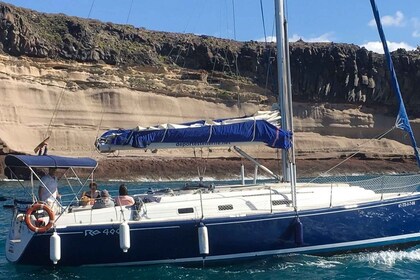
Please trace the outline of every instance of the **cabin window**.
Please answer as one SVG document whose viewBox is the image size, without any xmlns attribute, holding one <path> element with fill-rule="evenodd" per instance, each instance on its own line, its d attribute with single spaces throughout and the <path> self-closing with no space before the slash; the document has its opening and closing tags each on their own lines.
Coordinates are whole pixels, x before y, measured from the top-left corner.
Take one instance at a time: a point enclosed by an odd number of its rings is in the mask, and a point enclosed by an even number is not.
<svg viewBox="0 0 420 280">
<path fill-rule="evenodd" d="M 232 210 L 233 210 L 233 205 L 231 204 L 227 204 L 229 205 L 219 205 L 218 208 L 219 211 Z"/>
<path fill-rule="evenodd" d="M 272 200 L 272 204 L 273 206 L 282 205 L 286 205 L 290 203 L 290 201 L 286 200 Z"/>
<path fill-rule="evenodd" d="M 194 213 L 194 209 L 192 207 L 190 208 L 179 208 L 178 210 L 178 214 L 183 214 Z"/>
</svg>

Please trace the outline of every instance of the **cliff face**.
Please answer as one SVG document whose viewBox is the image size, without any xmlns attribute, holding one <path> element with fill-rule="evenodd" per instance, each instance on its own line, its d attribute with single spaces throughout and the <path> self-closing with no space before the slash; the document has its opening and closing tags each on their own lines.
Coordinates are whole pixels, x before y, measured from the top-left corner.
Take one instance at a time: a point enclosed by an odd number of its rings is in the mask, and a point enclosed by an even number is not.
<svg viewBox="0 0 420 280">
<path fill-rule="evenodd" d="M 265 109 L 275 101 L 276 73 L 276 50 L 273 44 L 266 45 L 258 42 L 238 42 L 210 37 L 149 31 L 126 25 L 120 25 L 59 15 L 43 14 L 0 3 L 0 91 L 3 101 L 0 105 L 0 144 L 12 150 L 30 153 L 46 132 L 52 133 L 50 145 L 55 150 L 69 154 L 76 153 L 93 154 L 93 140 L 103 129 L 169 122 L 181 122 L 201 118 L 218 118 L 250 114 L 259 109 Z M 364 141 L 388 130 L 393 124 L 395 99 L 391 93 L 383 57 L 354 45 L 329 43 L 307 43 L 299 41 L 291 44 L 291 64 L 295 122 L 298 156 L 325 157 L 339 156 L 353 152 L 349 147 L 353 146 L 371 155 L 384 156 L 397 152 L 401 155 L 411 155 L 411 148 L 399 142 L 407 141 L 398 132 L 390 133 L 388 138 L 372 144 Z M 411 52 L 399 51 L 393 53 L 394 62 L 410 117 L 420 116 L 420 101 L 416 89 L 420 88 L 420 49 Z M 259 151 L 262 156 L 267 151 Z M 414 122 L 415 129 L 420 125 Z"/>
<path fill-rule="evenodd" d="M 239 75 L 262 87 L 267 83 L 272 90 L 276 83 L 275 78 L 276 50 L 273 44 L 267 45 L 255 42 L 242 43 L 205 36 L 196 36 L 189 34 L 175 34 L 137 29 L 128 25 L 118 25 L 60 15 L 43 14 L 0 3 L 0 50 L 10 55 L 73 60 L 80 62 L 103 63 L 114 65 L 138 65 L 161 66 L 174 64 L 189 69 L 221 72 Z M 354 45 L 330 43 L 311 43 L 297 42 L 291 44 L 291 61 L 293 93 L 295 100 L 306 102 L 328 102 L 351 103 L 374 105 L 394 105 L 396 101 L 390 91 L 389 80 L 384 64 L 384 57 Z M 420 86 L 420 50 L 408 52 L 402 50 L 392 53 L 401 88 L 408 107 L 409 114 L 419 116 L 420 96 L 415 92 Z"/>
</svg>

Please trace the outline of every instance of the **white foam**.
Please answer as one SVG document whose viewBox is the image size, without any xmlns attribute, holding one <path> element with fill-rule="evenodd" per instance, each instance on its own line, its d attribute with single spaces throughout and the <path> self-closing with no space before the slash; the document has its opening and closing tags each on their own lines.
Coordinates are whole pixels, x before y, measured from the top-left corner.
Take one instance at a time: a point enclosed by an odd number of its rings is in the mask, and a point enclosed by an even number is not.
<svg viewBox="0 0 420 280">
<path fill-rule="evenodd" d="M 358 259 L 361 261 L 366 261 L 373 265 L 385 265 L 390 267 L 394 266 L 397 262 L 408 261 L 420 261 L 420 248 L 412 251 L 385 251 L 368 253 L 358 255 Z"/>
<path fill-rule="evenodd" d="M 9 182 L 17 182 L 21 181 L 21 182 L 25 180 L 17 179 L 11 179 L 3 178 L 5 179 L 0 179 L 0 181 Z"/>
<path fill-rule="evenodd" d="M 333 268 L 337 266 L 342 265 L 342 263 L 338 261 L 329 260 L 325 259 L 319 259 L 315 261 L 313 261 L 305 262 L 305 265 L 310 266 L 312 266 L 322 268 Z"/>
</svg>

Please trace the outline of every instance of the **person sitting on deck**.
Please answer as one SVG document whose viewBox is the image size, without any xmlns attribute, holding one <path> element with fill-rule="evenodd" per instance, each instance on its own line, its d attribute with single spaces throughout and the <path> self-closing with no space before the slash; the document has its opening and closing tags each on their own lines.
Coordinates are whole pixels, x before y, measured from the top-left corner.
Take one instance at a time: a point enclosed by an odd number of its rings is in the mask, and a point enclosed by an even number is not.
<svg viewBox="0 0 420 280">
<path fill-rule="evenodd" d="M 124 183 L 119 187 L 119 195 L 116 199 L 116 205 L 121 206 L 130 206 L 134 205 L 134 198 L 128 195 L 128 190 Z"/>
<path fill-rule="evenodd" d="M 111 198 L 107 190 L 102 190 L 100 199 L 96 200 L 92 208 L 93 209 L 98 209 L 102 208 L 113 207 L 115 206 L 114 202 Z"/>
<path fill-rule="evenodd" d="M 80 205 L 85 206 L 89 204 L 89 205 L 93 205 L 97 199 L 98 199 L 101 197 L 101 193 L 100 192 L 97 188 L 97 183 L 93 182 L 92 181 L 89 185 L 89 187 L 90 191 L 85 192 L 84 191 L 80 200 Z"/>
</svg>

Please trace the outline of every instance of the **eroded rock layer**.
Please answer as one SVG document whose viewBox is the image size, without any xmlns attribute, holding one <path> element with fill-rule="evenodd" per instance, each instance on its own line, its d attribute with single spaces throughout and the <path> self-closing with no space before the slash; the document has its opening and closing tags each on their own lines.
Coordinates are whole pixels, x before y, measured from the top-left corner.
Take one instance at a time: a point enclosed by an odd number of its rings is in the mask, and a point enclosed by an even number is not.
<svg viewBox="0 0 420 280">
<path fill-rule="evenodd" d="M 260 109 L 268 109 L 276 99 L 275 65 L 276 50 L 274 45 L 255 42 L 238 42 L 211 37 L 150 31 L 126 25 L 120 25 L 59 15 L 43 14 L 0 3 L 0 91 L 2 99 L 0 106 L 0 142 L 3 153 L 14 151 L 29 153 L 47 134 L 51 134 L 50 151 L 61 154 L 80 154 L 97 156 L 92 146 L 96 136 L 109 128 L 144 126 L 160 123 L 249 115 Z M 390 90 L 383 56 L 354 45 L 330 43 L 307 43 L 299 41 L 290 45 L 297 150 L 299 158 L 341 157 L 360 150 L 366 157 L 410 157 L 412 153 L 405 135 L 395 129 L 383 139 L 376 141 L 368 140 L 391 129 L 394 123 L 396 101 Z M 414 118 L 419 116 L 420 101 L 416 91 L 420 86 L 420 49 L 409 52 L 400 50 L 392 54 L 409 115 Z M 255 151 L 259 157 L 272 157 L 272 151 L 258 147 Z M 186 156 L 184 151 L 158 152 L 162 155 Z M 212 153 L 212 157 L 231 155 L 223 150 Z M 420 137 L 418 121 L 414 120 L 413 126 Z"/>
</svg>

